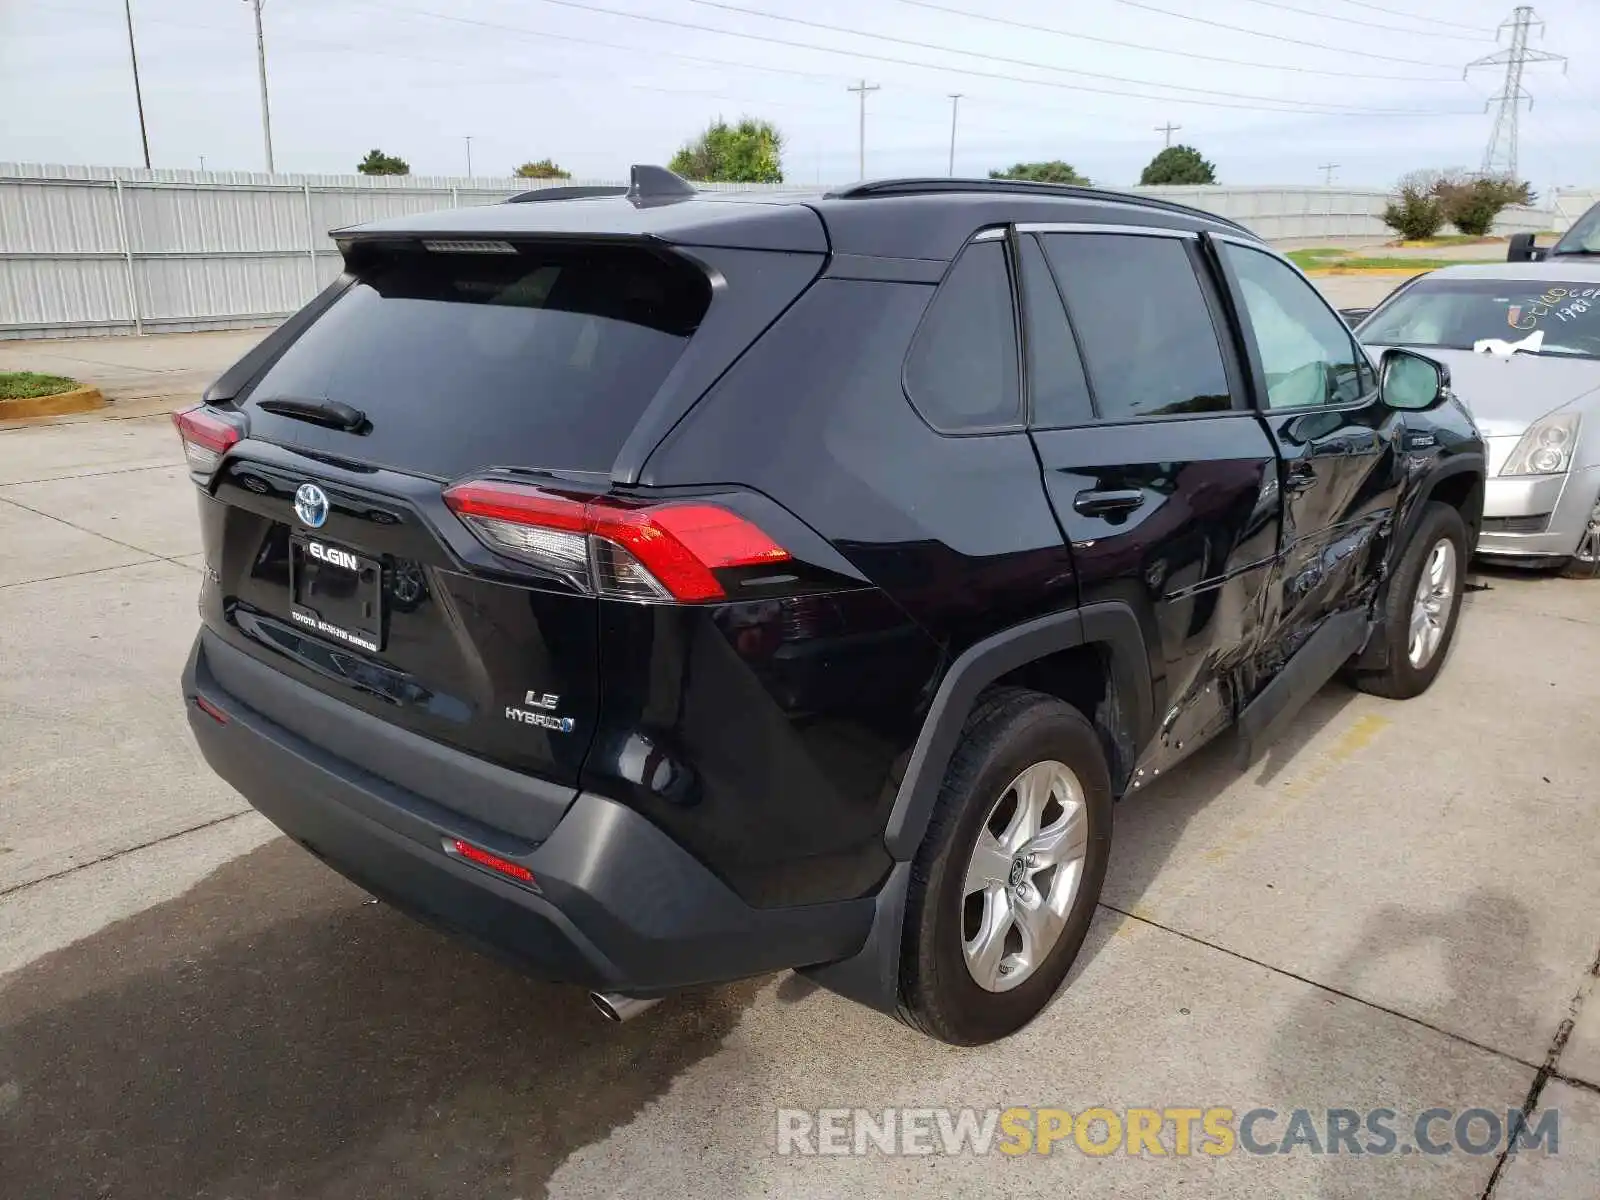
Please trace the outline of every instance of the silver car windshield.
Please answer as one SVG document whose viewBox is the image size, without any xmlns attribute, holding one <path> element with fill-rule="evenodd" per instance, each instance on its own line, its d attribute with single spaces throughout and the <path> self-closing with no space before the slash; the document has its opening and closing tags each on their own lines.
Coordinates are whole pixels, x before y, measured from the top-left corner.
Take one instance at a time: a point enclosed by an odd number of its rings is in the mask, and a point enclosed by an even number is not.
<svg viewBox="0 0 1600 1200">
<path fill-rule="evenodd" d="M 1600 205 L 1595 205 L 1582 215 L 1552 249 L 1551 254 L 1556 256 L 1568 254 L 1600 255 Z"/>
<path fill-rule="evenodd" d="M 1494 339 L 1539 354 L 1600 358 L 1600 282 L 1554 282 L 1539 280 L 1429 278 L 1416 281 L 1371 315 L 1359 330 L 1360 341 L 1375 344 L 1472 350 L 1485 339 Z M 1529 340 L 1538 331 L 1543 337 Z"/>
</svg>

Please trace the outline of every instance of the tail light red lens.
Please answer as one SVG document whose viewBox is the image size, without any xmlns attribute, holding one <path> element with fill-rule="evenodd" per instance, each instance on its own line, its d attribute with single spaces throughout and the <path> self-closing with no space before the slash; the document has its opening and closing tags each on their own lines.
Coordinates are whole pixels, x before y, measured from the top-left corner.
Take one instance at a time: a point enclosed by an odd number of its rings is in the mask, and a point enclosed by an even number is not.
<svg viewBox="0 0 1600 1200">
<path fill-rule="evenodd" d="M 592 594 L 642 601 L 693 603 L 721 599 L 727 594 L 715 571 L 785 562 L 792 556 L 757 526 L 729 510 L 703 502 L 628 503 L 606 498 L 581 500 L 514 483 L 476 481 L 453 486 L 444 493 L 445 502 L 486 545 L 497 552 L 550 569 Z"/>
<path fill-rule="evenodd" d="M 186 458 L 191 470 L 208 475 L 213 473 L 228 449 L 241 440 L 239 431 L 230 424 L 210 412 L 203 405 L 171 415 L 182 441 Z"/>
</svg>

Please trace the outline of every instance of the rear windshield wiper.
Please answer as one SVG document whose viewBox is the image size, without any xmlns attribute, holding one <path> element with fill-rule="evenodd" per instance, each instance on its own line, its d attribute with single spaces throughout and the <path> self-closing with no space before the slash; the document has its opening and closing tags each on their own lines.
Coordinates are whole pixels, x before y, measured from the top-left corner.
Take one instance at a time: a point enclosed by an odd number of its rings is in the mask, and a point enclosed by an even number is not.
<svg viewBox="0 0 1600 1200">
<path fill-rule="evenodd" d="M 276 397 L 256 402 L 256 407 L 263 411 L 347 432 L 364 433 L 371 429 L 364 412 L 346 403 L 327 399 L 310 399 L 291 397 Z"/>
</svg>

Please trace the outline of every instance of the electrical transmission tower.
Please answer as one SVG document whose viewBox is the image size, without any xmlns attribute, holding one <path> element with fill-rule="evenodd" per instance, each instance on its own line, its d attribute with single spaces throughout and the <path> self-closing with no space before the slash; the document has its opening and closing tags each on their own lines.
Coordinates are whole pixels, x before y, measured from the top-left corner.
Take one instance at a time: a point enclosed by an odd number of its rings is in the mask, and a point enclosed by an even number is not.
<svg viewBox="0 0 1600 1200">
<path fill-rule="evenodd" d="M 1494 124 L 1483 161 L 1482 174 L 1487 177 L 1514 177 L 1517 173 L 1519 112 L 1524 99 L 1531 110 L 1533 98 L 1521 85 L 1525 65 L 1530 62 L 1561 61 L 1565 72 L 1566 56 L 1529 48 L 1529 34 L 1534 28 L 1543 29 L 1545 23 L 1538 18 L 1531 6 L 1517 6 L 1509 20 L 1500 26 L 1501 31 L 1511 28 L 1510 46 L 1468 64 L 1463 77 L 1474 67 L 1505 66 L 1505 75 L 1501 92 L 1486 102 L 1486 108 L 1498 104 Z"/>
</svg>

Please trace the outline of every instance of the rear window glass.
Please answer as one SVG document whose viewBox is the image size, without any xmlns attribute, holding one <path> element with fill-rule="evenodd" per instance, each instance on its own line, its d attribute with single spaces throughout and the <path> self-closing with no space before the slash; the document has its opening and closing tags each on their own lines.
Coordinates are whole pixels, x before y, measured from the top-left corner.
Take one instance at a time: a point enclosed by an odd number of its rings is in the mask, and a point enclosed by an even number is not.
<svg viewBox="0 0 1600 1200">
<path fill-rule="evenodd" d="M 342 401 L 365 412 L 371 429 L 359 437 L 260 413 L 251 416 L 268 439 L 341 452 L 380 465 L 448 477 L 493 464 L 608 471 L 625 439 L 687 344 L 709 304 L 709 284 L 699 270 L 630 248 L 520 247 L 511 252 L 431 252 L 421 248 L 379 251 L 356 270 L 360 279 L 294 342 L 254 387 L 250 402 L 285 397 Z"/>
<path fill-rule="evenodd" d="M 986 429 L 1020 422 L 1020 405 L 1016 337 L 1010 278 L 1001 241 L 987 241 L 967 247 L 937 292 L 919 330 L 906 366 L 905 385 L 912 401 L 931 426 L 945 432 Z"/>
</svg>

